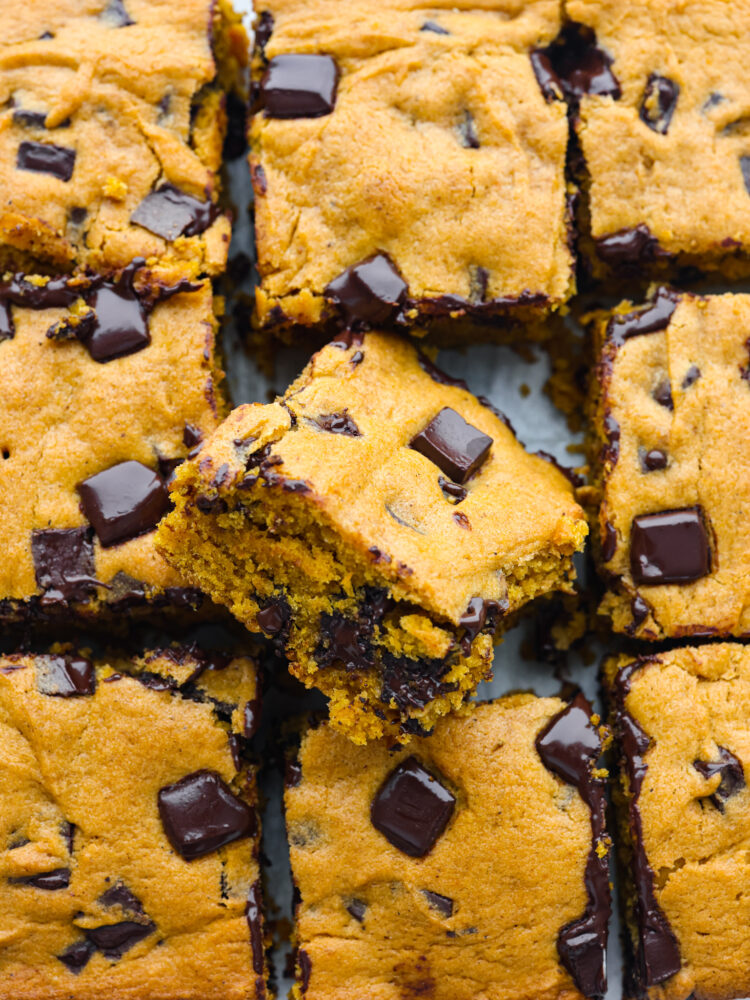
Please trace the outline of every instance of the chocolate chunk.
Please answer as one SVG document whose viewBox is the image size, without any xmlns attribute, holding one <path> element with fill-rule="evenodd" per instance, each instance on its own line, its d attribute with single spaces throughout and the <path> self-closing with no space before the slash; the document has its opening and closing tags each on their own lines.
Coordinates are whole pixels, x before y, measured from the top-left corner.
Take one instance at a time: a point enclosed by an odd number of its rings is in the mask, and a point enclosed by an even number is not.
<svg viewBox="0 0 750 1000">
<path fill-rule="evenodd" d="M 469 647 L 478 634 L 486 629 L 494 630 L 496 623 L 496 618 L 506 612 L 508 608 L 507 600 L 503 603 L 474 596 L 470 601 L 466 610 L 459 620 L 459 626 L 465 629 L 465 637 L 468 641 Z M 469 649 L 464 649 L 465 655 L 468 655 Z"/>
<path fill-rule="evenodd" d="M 109 27 L 117 28 L 130 26 L 135 24 L 136 22 L 130 18 L 125 7 L 123 0 L 110 0 L 99 16 Z"/>
<path fill-rule="evenodd" d="M 45 605 L 61 602 L 86 601 L 98 583 L 94 578 L 94 554 L 89 528 L 83 528 L 34 530 L 31 536 L 31 548 L 37 586 L 44 591 L 40 602 Z"/>
<path fill-rule="evenodd" d="M 607 336 L 616 347 L 620 347 L 627 338 L 659 331 L 665 329 L 668 325 L 681 297 L 677 292 L 663 287 L 658 289 L 652 301 L 643 308 L 626 313 L 613 316 L 607 326 Z"/>
<path fill-rule="evenodd" d="M 591 29 L 579 24 L 570 24 L 565 27 L 556 41 L 545 49 L 535 50 L 548 58 L 548 68 L 555 74 L 556 80 L 546 82 L 548 92 L 557 83 L 567 99 L 576 104 L 583 95 L 611 96 L 615 101 L 621 97 L 621 87 L 611 68 L 613 60 L 611 56 L 596 45 L 596 37 Z M 547 96 L 543 85 L 543 93 Z"/>
<path fill-rule="evenodd" d="M 287 54 L 277 56 L 270 61 L 260 83 L 260 96 L 266 116 L 271 118 L 288 119 L 324 116 L 330 114 L 335 107 L 339 75 L 338 66 L 333 58 L 325 55 Z"/>
<path fill-rule="evenodd" d="M 265 52 L 265 48 L 270 38 L 274 28 L 274 19 L 272 13 L 266 10 L 259 13 L 257 22 L 254 29 L 255 35 L 255 44 L 258 51 L 263 56 Z"/>
<path fill-rule="evenodd" d="M 337 612 L 321 616 L 321 643 L 315 654 L 320 667 L 340 664 L 345 669 L 350 671 L 367 670 L 374 666 L 374 659 L 370 641 L 371 628 L 357 619 L 347 618 Z"/>
<path fill-rule="evenodd" d="M 93 359 L 101 364 L 142 350 L 151 343 L 147 316 L 133 285 L 134 267 L 124 269 L 115 283 L 104 282 L 85 299 L 93 311 L 90 319 L 79 336 Z"/>
<path fill-rule="evenodd" d="M 153 530 L 168 507 L 168 493 L 160 476 L 154 471 L 136 461 L 127 461 L 118 464 L 83 481 L 77 487 L 84 513 L 92 525 L 102 546 L 108 547 Z"/>
<path fill-rule="evenodd" d="M 122 882 L 118 881 L 104 892 L 99 898 L 99 903 L 106 907 L 119 907 L 126 912 L 140 916 L 144 915 L 144 911 L 142 903 L 134 893 Z"/>
<path fill-rule="evenodd" d="M 681 386 L 684 391 L 695 383 L 701 377 L 701 370 L 695 365 L 691 365 L 684 378 Z"/>
<path fill-rule="evenodd" d="M 309 956 L 304 949 L 299 949 L 297 953 L 296 960 L 299 970 L 300 989 L 302 996 L 306 993 L 309 986 L 310 978 L 312 970 L 312 964 Z"/>
<path fill-rule="evenodd" d="M 287 759 L 285 764 L 284 781 L 285 789 L 296 787 L 300 784 L 302 777 L 302 771 L 300 763 L 294 759 Z"/>
<path fill-rule="evenodd" d="M 718 774 L 722 776 L 720 782 L 715 792 L 709 798 L 711 802 L 722 814 L 725 810 L 725 801 L 745 787 L 746 782 L 742 763 L 737 757 L 724 747 L 719 747 L 719 761 L 707 761 L 695 760 L 692 765 L 700 773 L 704 779 L 708 780 Z"/>
<path fill-rule="evenodd" d="M 264 975 L 264 963 L 265 953 L 262 923 L 262 895 L 260 882 L 256 881 L 250 888 L 246 903 L 245 914 L 250 933 L 253 969 L 257 976 Z"/>
<path fill-rule="evenodd" d="M 668 456 L 662 449 L 652 449 L 643 453 L 641 460 L 643 471 L 656 471 L 665 469 L 668 464 Z"/>
<path fill-rule="evenodd" d="M 285 630 L 289 623 L 290 619 L 290 610 L 288 604 L 285 599 L 281 598 L 274 599 L 256 614 L 256 622 L 263 632 L 270 636 L 275 636 Z"/>
<path fill-rule="evenodd" d="M 325 297 L 338 306 L 348 326 L 355 324 L 377 325 L 389 322 L 405 298 L 408 290 L 407 285 L 388 256 L 383 253 L 377 253 L 344 271 L 325 287 Z"/>
<path fill-rule="evenodd" d="M 401 714 L 405 715 L 414 710 L 420 710 L 440 695 L 456 690 L 456 685 L 447 683 L 442 680 L 450 668 L 447 660 L 435 659 L 414 660 L 408 657 L 395 657 L 386 650 L 381 653 L 382 686 L 381 691 L 381 701 L 387 704 L 393 702 Z M 416 718 L 401 723 L 403 731 L 422 736 L 427 733 Z"/>
<path fill-rule="evenodd" d="M 545 100 L 549 102 L 562 99 L 563 95 L 561 81 L 554 69 L 548 51 L 543 49 L 536 49 L 531 52 L 530 57 L 532 68 Z"/>
<path fill-rule="evenodd" d="M 69 182 L 73 173 L 76 157 L 76 150 L 52 144 L 25 141 L 20 144 L 17 156 L 16 165 L 18 169 L 49 174 L 64 182 Z"/>
<path fill-rule="evenodd" d="M 64 889 L 69 887 L 71 871 L 67 868 L 60 868 L 47 872 L 34 875 L 10 878 L 9 880 L 10 884 L 27 885 L 40 889 L 50 891 L 54 891 Z"/>
<path fill-rule="evenodd" d="M 427 426 L 412 439 L 409 446 L 436 464 L 452 481 L 463 484 L 475 473 L 488 457 L 493 439 L 470 424 L 452 408 L 444 407 Z"/>
<path fill-rule="evenodd" d="M 663 511 L 634 517 L 632 525 L 630 562 L 632 575 L 637 585 L 653 585 L 690 582 L 701 578 L 711 573 L 711 554 L 702 509 L 698 506 L 683 509 Z"/>
<path fill-rule="evenodd" d="M 338 413 L 326 414 L 318 416 L 314 422 L 322 429 L 331 433 L 340 434 L 348 436 L 357 437 L 361 436 L 361 432 L 352 417 L 348 415 L 348 410 L 346 409 Z"/>
<path fill-rule="evenodd" d="M 604 536 L 601 545 L 601 557 L 604 562 L 609 562 L 613 557 L 615 553 L 617 544 L 617 531 L 611 523 L 606 522 L 604 526 Z"/>
<path fill-rule="evenodd" d="M 188 423 L 185 423 L 183 431 L 183 442 L 186 447 L 191 450 L 195 449 L 203 440 L 203 434 L 202 430 Z"/>
<path fill-rule="evenodd" d="M 673 399 L 671 389 L 671 384 L 668 378 L 665 378 L 657 385 L 653 392 L 653 397 L 656 402 L 663 407 L 671 411 L 674 409 Z"/>
<path fill-rule="evenodd" d="M 209 200 L 202 201 L 182 191 L 172 184 L 165 184 L 146 196 L 137 207 L 130 217 L 131 222 L 141 226 L 156 235 L 170 242 L 181 236 L 192 237 L 204 232 L 215 220 L 219 214 L 219 207 Z"/>
<path fill-rule="evenodd" d="M 143 923 L 131 921 L 124 921 L 118 923 L 84 930 L 87 939 L 93 945 L 108 959 L 113 960 L 119 959 L 133 946 L 156 931 L 156 925 L 151 922 Z"/>
<path fill-rule="evenodd" d="M 85 207 L 75 206 L 70 209 L 68 218 L 71 224 L 72 225 L 78 228 L 82 227 L 88 216 L 88 212 Z"/>
<path fill-rule="evenodd" d="M 486 302 L 490 275 L 488 270 L 481 266 L 475 266 L 470 269 L 470 287 L 469 298 L 472 303 L 477 305 Z"/>
<path fill-rule="evenodd" d="M 260 723 L 261 705 L 260 700 L 257 698 L 246 703 L 243 716 L 243 736 L 247 739 L 251 739 L 256 733 Z"/>
<path fill-rule="evenodd" d="M 92 942 L 82 939 L 72 944 L 56 957 L 68 968 L 71 973 L 78 975 L 87 964 L 94 953 L 96 949 Z"/>
<path fill-rule="evenodd" d="M 428 20 L 423 23 L 420 29 L 421 32 L 429 32 L 447 36 L 451 34 L 449 30 L 443 27 L 433 20 Z"/>
<path fill-rule="evenodd" d="M 654 131 L 663 135 L 667 132 L 677 104 L 680 92 L 680 87 L 675 81 L 653 72 L 648 78 L 645 89 L 640 109 L 640 118 Z"/>
<path fill-rule="evenodd" d="M 447 826 L 455 807 L 456 799 L 415 757 L 411 756 L 399 764 L 384 781 L 377 793 L 371 807 L 371 823 L 395 847 L 411 857 L 423 857 L 430 851 Z"/>
<path fill-rule="evenodd" d="M 537 737 L 535 745 L 543 764 L 564 781 L 576 787 L 589 809 L 591 820 L 592 846 L 587 860 L 584 878 L 587 894 L 587 902 L 584 914 L 561 929 L 557 943 L 560 958 L 583 996 L 603 997 L 606 991 L 606 953 L 610 907 L 609 875 L 606 852 L 601 858 L 596 850 L 605 838 L 605 781 L 594 774 L 595 765 L 602 752 L 602 740 L 591 720 L 592 708 L 583 694 L 578 694 L 569 705 L 550 720 Z"/>
<path fill-rule="evenodd" d="M 665 256 L 658 243 L 646 224 L 641 223 L 637 226 L 620 230 L 595 240 L 596 252 L 600 259 L 610 266 L 615 268 L 619 266 L 640 265 L 648 262 L 659 256 Z"/>
<path fill-rule="evenodd" d="M 621 434 L 618 422 L 610 412 L 606 412 L 604 418 L 603 423 L 607 442 L 602 450 L 602 461 L 614 466 L 619 458 L 620 446 L 620 438 Z"/>
<path fill-rule="evenodd" d="M 44 129 L 48 112 L 44 112 L 22 109 L 15 109 L 12 116 L 13 123 L 30 128 Z"/>
<path fill-rule="evenodd" d="M 91 661 L 83 657 L 56 655 L 38 655 L 35 660 L 37 687 L 40 693 L 50 696 L 69 697 L 93 695 L 96 687 L 96 676 L 95 669 Z"/>
<path fill-rule="evenodd" d="M 255 835 L 256 821 L 253 810 L 233 793 L 218 774 L 204 769 L 188 775 L 173 785 L 162 788 L 158 794 L 158 807 L 165 833 L 173 848 L 188 861 L 203 856 L 239 839 Z"/>
<path fill-rule="evenodd" d="M 457 130 L 461 141 L 461 145 L 467 148 L 476 149 L 480 148 L 480 141 L 476 129 L 474 118 L 469 110 L 464 110 L 462 119 L 458 123 Z"/>
<path fill-rule="evenodd" d="M 438 478 L 438 483 L 446 498 L 451 502 L 457 504 L 463 501 L 469 493 L 464 487 L 453 482 L 441 475 Z"/>
<path fill-rule="evenodd" d="M 631 601 L 631 613 L 633 618 L 632 627 L 633 631 L 637 630 L 643 623 L 650 613 L 651 609 L 647 602 L 637 593 Z"/>
<path fill-rule="evenodd" d="M 350 901 L 346 907 L 347 912 L 356 920 L 360 923 L 364 921 L 367 905 L 364 901 L 355 898 Z"/>
<path fill-rule="evenodd" d="M 471 530 L 471 524 L 469 519 L 467 515 L 461 512 L 455 512 L 452 516 L 455 523 L 459 526 L 466 530 Z"/>
<path fill-rule="evenodd" d="M 454 901 L 449 897 L 427 890 L 423 890 L 423 894 L 430 906 L 440 912 L 444 917 L 448 918 L 453 915 Z"/>
</svg>

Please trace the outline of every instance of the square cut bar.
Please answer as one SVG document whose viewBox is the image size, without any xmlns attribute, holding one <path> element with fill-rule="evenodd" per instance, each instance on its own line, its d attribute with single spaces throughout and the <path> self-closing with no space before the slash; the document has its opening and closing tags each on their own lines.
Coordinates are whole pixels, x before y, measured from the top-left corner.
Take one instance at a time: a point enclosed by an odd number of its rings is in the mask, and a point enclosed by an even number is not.
<svg viewBox="0 0 750 1000">
<path fill-rule="evenodd" d="M 620 780 L 614 796 L 621 836 L 617 843 L 623 872 L 626 936 L 631 952 L 625 996 L 654 1000 L 684 1000 L 688 997 L 715 1000 L 750 996 L 750 857 L 746 848 L 750 832 L 750 791 L 747 786 L 750 763 L 750 648 L 737 644 L 710 644 L 697 647 L 686 647 L 636 659 L 623 655 L 606 661 L 605 670 L 620 761 Z"/>
<path fill-rule="evenodd" d="M 16 276 L 0 282 L 0 364 L 3 374 L 3 397 L 0 409 L 0 530 L 5 554 L 0 564 L 0 620 L 124 613 L 130 606 L 194 606 L 202 600 L 155 551 L 153 529 L 168 506 L 167 482 L 175 466 L 217 426 L 225 411 L 215 340 L 217 326 L 210 281 L 192 282 L 175 275 L 165 285 L 137 263 L 111 279 Z"/>
<path fill-rule="evenodd" d="M 125 266 L 136 256 L 165 258 L 196 274 L 218 274 L 225 264 L 231 227 L 217 204 L 227 101 L 236 106 L 241 66 L 246 60 L 247 35 L 227 0 L 48 0 L 0 7 L 0 269 L 35 269 L 40 263 L 51 272 L 86 269 L 104 273 Z"/>
<path fill-rule="evenodd" d="M 563 71 L 562 87 L 579 107 L 575 121 L 585 168 L 583 182 L 588 191 L 592 259 L 596 273 L 614 272 L 629 278 L 638 273 L 652 275 L 691 266 L 724 273 L 728 277 L 748 276 L 750 267 L 750 147 L 748 143 L 748 110 L 750 82 L 742 27 L 750 14 L 747 2 L 725 4 L 719 0 L 697 0 L 685 6 L 661 0 L 624 3 L 614 0 L 567 0 L 566 14 L 584 27 L 576 42 L 567 46 L 567 59 L 557 56 Z"/>
<path fill-rule="evenodd" d="M 257 316 L 259 325 L 279 329 L 322 324 L 366 329 L 387 324 L 437 326 L 445 339 L 492 338 L 557 309 L 575 291 L 564 161 L 568 136 L 565 104 L 544 96 L 531 62 L 532 50 L 553 40 L 560 28 L 561 4 L 552 0 L 463 0 L 439 10 L 434 4 L 399 0 L 272 0 L 261 4 L 253 66 L 255 110 L 250 132 L 258 262 Z"/>
<path fill-rule="evenodd" d="M 467 715 L 440 720 L 432 736 L 394 754 L 381 742 L 357 748 L 325 723 L 303 735 L 298 760 L 288 763 L 285 802 L 292 871 L 296 887 L 297 1000 L 343 1000 L 355 996 L 390 1000 L 427 995 L 435 1000 L 567 1000 L 602 996 L 606 990 L 605 954 L 610 903 L 607 836 L 604 819 L 604 772 L 595 768 L 606 734 L 582 694 L 567 707 L 560 699 L 521 694 L 477 706 Z"/>
<path fill-rule="evenodd" d="M 499 620 L 542 593 L 571 589 L 573 553 L 582 547 L 587 528 L 569 480 L 546 460 L 526 453 L 501 415 L 396 335 L 372 332 L 335 341 L 319 352 L 282 398 L 272 404 L 239 406 L 194 459 L 178 470 L 171 495 L 175 508 L 160 525 L 157 545 L 185 578 L 231 610 L 250 630 L 270 635 L 285 652 L 295 676 L 330 696 L 332 720 L 357 742 L 387 734 L 404 739 L 432 728 L 438 716 L 460 706 L 489 672 Z M 418 446 L 441 416 L 441 453 L 423 454 Z M 480 457 L 482 463 L 462 485 L 449 477 Z"/>
<path fill-rule="evenodd" d="M 594 497 L 599 506 L 597 541 L 599 567 L 609 588 L 600 609 L 611 617 L 615 630 L 650 639 L 695 635 L 750 637 L 750 360 L 747 331 L 750 320 L 750 295 L 727 295 L 701 297 L 660 288 L 643 307 L 624 302 L 612 313 L 597 313 L 593 321 L 598 357 L 591 397 L 590 457 L 595 476 Z"/>
<path fill-rule="evenodd" d="M 254 767 L 245 760 L 245 743 L 259 717 L 258 685 L 254 661 L 191 647 L 155 650 L 130 659 L 119 655 L 98 660 L 65 648 L 45 655 L 18 654 L 0 657 L 0 986 L 4 1000 L 85 1000 L 139 998 L 143 1000 L 205 1000 L 258 1000 L 267 996 L 264 935 L 259 864 L 260 829 Z"/>
</svg>

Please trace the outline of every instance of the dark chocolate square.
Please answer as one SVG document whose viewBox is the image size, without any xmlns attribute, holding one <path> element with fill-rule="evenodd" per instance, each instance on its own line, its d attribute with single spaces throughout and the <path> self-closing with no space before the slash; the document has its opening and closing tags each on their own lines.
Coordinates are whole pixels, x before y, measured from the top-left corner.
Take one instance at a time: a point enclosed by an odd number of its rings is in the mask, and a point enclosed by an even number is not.
<svg viewBox="0 0 750 1000">
<path fill-rule="evenodd" d="M 163 827 L 172 846 L 185 860 L 192 860 L 217 850 L 222 846 L 254 834 L 256 829 L 255 815 L 249 805 L 235 795 L 217 773 L 203 770 L 189 774 L 175 784 L 162 788 L 158 795 L 158 807 Z"/>
<path fill-rule="evenodd" d="M 392 845 L 411 857 L 422 857 L 430 851 L 447 826 L 455 808 L 456 798 L 413 756 L 403 761 L 390 774 L 379 789 L 371 808 L 371 823 Z"/>
<path fill-rule="evenodd" d="M 493 439 L 470 424 L 459 414 L 451 408 L 444 407 L 433 419 L 410 443 L 410 447 L 422 454 L 433 462 L 455 483 L 463 484 L 472 476 L 488 457 Z"/>
<path fill-rule="evenodd" d="M 635 517 L 632 524 L 630 558 L 632 576 L 637 585 L 687 583 L 701 578 L 711 573 L 711 554 L 708 536 L 701 507 L 695 507 L 664 511 Z"/>
<path fill-rule="evenodd" d="M 108 547 L 153 530 L 168 507 L 168 494 L 160 475 L 137 461 L 126 461 L 118 464 L 93 476 L 79 484 L 78 489 L 83 510 L 103 546 Z"/>
</svg>

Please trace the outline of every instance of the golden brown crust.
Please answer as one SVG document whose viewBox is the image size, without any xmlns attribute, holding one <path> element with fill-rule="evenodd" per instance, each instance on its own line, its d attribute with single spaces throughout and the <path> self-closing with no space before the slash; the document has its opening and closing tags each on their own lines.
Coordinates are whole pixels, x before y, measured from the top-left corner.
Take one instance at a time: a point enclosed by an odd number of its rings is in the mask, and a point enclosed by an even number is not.
<svg viewBox="0 0 750 1000">
<path fill-rule="evenodd" d="M 218 198 L 222 140 L 225 130 L 224 91 L 238 85 L 244 32 L 229 3 L 216 4 L 209 0 L 188 0 L 176 6 L 164 0 L 128 0 L 124 2 L 56 0 L 0 10 L 0 183 L 4 192 L 0 209 L 0 268 L 26 266 L 29 253 L 51 270 L 89 269 L 106 272 L 127 265 L 134 257 L 165 257 L 193 275 L 219 273 L 225 264 L 230 229 L 228 220 L 209 207 Z M 132 220 L 144 198 L 167 183 L 204 203 L 203 220 L 179 236 L 184 220 L 169 227 L 163 215 L 155 233 Z M 23 160 L 29 144 L 48 157 L 50 145 L 63 149 L 63 162 L 47 170 Z M 212 37 L 222 63 L 218 70 L 212 50 Z"/>
<path fill-rule="evenodd" d="M 380 252 L 388 255 L 409 287 L 400 318 L 406 325 L 429 323 L 439 316 L 486 318 L 521 315 L 530 318 L 558 308 L 575 291 L 566 215 L 565 157 L 567 126 L 564 103 L 546 103 L 532 69 L 529 50 L 552 39 L 560 28 L 561 5 L 553 0 L 530 2 L 463 2 L 435 11 L 400 0 L 372 0 L 296 2 L 274 0 L 263 5 L 274 29 L 256 54 L 254 73 L 259 83 L 271 59 L 290 54 L 324 54 L 335 59 L 340 75 L 333 113 L 314 118 L 278 119 L 261 110 L 251 123 L 251 162 L 256 198 L 256 225 L 261 283 L 257 292 L 258 322 L 265 325 L 314 324 L 337 316 L 325 287 L 346 269 Z"/>
<path fill-rule="evenodd" d="M 241 819 L 254 813 L 257 800 L 254 771 L 234 761 L 229 726 L 220 722 L 211 702 L 199 694 L 204 682 L 211 692 L 213 665 L 231 671 L 242 697 L 257 697 L 255 666 L 248 658 L 214 661 L 197 652 L 173 649 L 130 660 L 120 657 L 99 662 L 78 673 L 78 695 L 61 697 L 59 660 L 80 661 L 80 655 L 69 651 L 42 656 L 18 655 L 0 659 L 0 746 L 2 750 L 0 832 L 0 894 L 3 946 L 0 961 L 0 991 L 7 1000 L 92 1000 L 103 995 L 121 1000 L 170 1000 L 175 996 L 201 1000 L 209 995 L 226 1000 L 249 1000 L 265 996 L 264 969 L 257 976 L 252 967 L 251 931 L 246 916 L 247 899 L 259 875 L 257 822 L 225 845 L 189 861 L 170 844 L 159 809 L 159 792 L 195 772 L 209 772 L 222 780 L 228 793 L 247 804 L 235 807 Z M 174 686 L 208 666 L 207 680 L 196 679 L 194 689 Z M 39 882 L 41 875 L 55 871 L 58 884 Z M 262 924 L 255 929 L 262 963 Z"/>
<path fill-rule="evenodd" d="M 595 320 L 598 362 L 590 446 L 600 498 L 598 536 L 600 565 L 611 586 L 601 609 L 611 616 L 615 629 L 651 639 L 699 634 L 746 636 L 750 631 L 750 534 L 740 513 L 744 502 L 750 502 L 750 393 L 745 373 L 749 359 L 745 328 L 750 317 L 750 297 L 743 295 L 699 296 L 675 295 L 674 311 L 663 329 L 630 336 L 628 316 L 638 316 L 631 303 L 623 303 L 613 314 L 602 314 Z M 631 561 L 634 518 L 656 512 L 697 507 L 701 510 L 711 551 L 709 572 L 696 580 L 679 583 L 645 583 L 634 577 Z"/>
<path fill-rule="evenodd" d="M 585 906 L 584 869 L 591 846 L 589 811 L 576 792 L 546 770 L 533 746 L 536 735 L 564 705 L 560 700 L 517 695 L 477 706 L 468 717 L 442 720 L 433 734 L 408 750 L 392 753 L 381 743 L 356 748 L 325 724 L 303 736 L 297 773 L 284 794 L 293 876 L 301 897 L 296 916 L 296 943 L 305 956 L 298 960 L 298 975 L 307 969 L 307 992 L 298 981 L 296 996 L 312 1000 L 341 1000 L 353 996 L 391 1000 L 420 995 L 439 1000 L 573 1000 L 582 996 L 558 958 L 557 937 L 562 927 L 579 916 Z M 414 859 L 392 844 L 371 822 L 371 806 L 380 786 L 399 764 L 412 755 L 458 799 L 450 823 L 425 857 Z"/>
<path fill-rule="evenodd" d="M 337 341 L 319 352 L 281 400 L 268 406 L 243 406 L 234 411 L 194 460 L 178 471 L 172 495 L 176 508 L 159 526 L 159 545 L 178 570 L 234 613 L 250 629 L 275 635 L 284 646 L 294 671 L 306 684 L 319 686 L 332 697 L 332 717 L 358 740 L 376 737 L 412 720 L 429 729 L 438 715 L 459 706 L 488 672 L 497 622 L 540 594 L 571 586 L 573 553 L 582 545 L 587 528 L 569 481 L 550 463 L 526 453 L 504 421 L 463 386 L 452 384 L 406 341 L 388 334 L 369 333 L 351 342 Z M 446 407 L 457 413 L 488 440 L 488 457 L 463 486 L 448 482 L 443 469 L 409 444 Z M 341 636 L 340 647 L 350 646 L 342 658 L 327 637 L 339 631 L 341 617 L 361 634 L 360 652 Z M 472 632 L 464 619 L 474 603 L 481 607 Z M 368 643 L 381 647 L 376 666 Z M 270 628 L 269 604 L 277 608 Z"/>
</svg>

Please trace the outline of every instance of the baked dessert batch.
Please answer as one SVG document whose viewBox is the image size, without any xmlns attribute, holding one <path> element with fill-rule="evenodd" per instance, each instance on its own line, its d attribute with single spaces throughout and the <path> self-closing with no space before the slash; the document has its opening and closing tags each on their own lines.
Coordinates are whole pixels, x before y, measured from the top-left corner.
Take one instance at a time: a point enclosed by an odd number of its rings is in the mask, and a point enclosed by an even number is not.
<svg viewBox="0 0 750 1000">
<path fill-rule="evenodd" d="M 258 742 L 263 664 L 327 695 L 328 711 L 270 733 L 265 764 L 284 747 L 286 823 L 295 891 L 295 1000 L 567 1000 L 605 997 L 613 842 L 621 870 L 627 998 L 729 1000 L 750 995 L 750 670 L 750 472 L 750 297 L 698 292 L 701 277 L 746 277 L 750 236 L 750 70 L 742 38 L 749 0 L 566 0 L 268 0 L 257 14 L 247 93 L 247 34 L 226 0 L 39 0 L 0 8 L 0 359 L 3 363 L 0 476 L 0 993 L 4 1000 L 251 1000 L 272 995 L 262 883 Z M 558 338 L 577 289 L 597 295 L 583 316 L 589 334 L 588 485 L 544 454 L 529 454 L 500 410 L 434 364 L 434 344 Z M 606 720 L 578 690 L 557 699 L 524 693 L 473 703 L 504 631 L 554 593 L 576 601 L 574 559 L 591 528 L 608 654 L 601 671 Z M 239 156 L 247 110 L 257 246 L 256 332 L 292 343 L 327 342 L 280 398 L 229 409 L 218 340 L 231 222 L 220 194 L 223 159 Z M 229 624 L 226 608 L 241 625 L 201 644 L 186 638 L 199 622 Z M 181 642 L 153 638 L 170 622 Z"/>
</svg>

